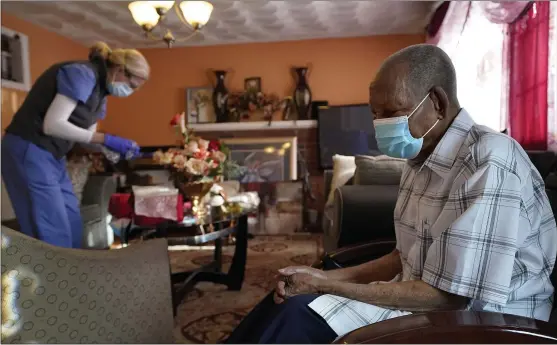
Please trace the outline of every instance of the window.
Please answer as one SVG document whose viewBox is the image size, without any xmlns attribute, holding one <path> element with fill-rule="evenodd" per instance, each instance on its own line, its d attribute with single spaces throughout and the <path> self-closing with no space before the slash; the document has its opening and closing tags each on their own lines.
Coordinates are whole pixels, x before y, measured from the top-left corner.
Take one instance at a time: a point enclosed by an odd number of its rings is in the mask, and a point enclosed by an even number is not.
<svg viewBox="0 0 557 345">
<path fill-rule="evenodd" d="M 471 2 L 468 16 L 461 35 L 458 40 L 456 48 L 452 58 L 457 74 L 459 104 L 468 111 L 476 123 L 487 126 L 498 131 L 505 128 L 506 119 L 501 106 L 501 99 L 503 83 L 503 48 L 505 37 L 504 25 L 490 22 L 484 14 L 478 2 Z"/>
</svg>

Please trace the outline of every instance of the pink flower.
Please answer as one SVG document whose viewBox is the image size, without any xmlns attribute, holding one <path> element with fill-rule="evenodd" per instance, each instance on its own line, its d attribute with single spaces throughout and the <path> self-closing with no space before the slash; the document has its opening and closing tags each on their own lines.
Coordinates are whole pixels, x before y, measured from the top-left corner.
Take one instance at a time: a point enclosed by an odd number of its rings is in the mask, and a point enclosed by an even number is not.
<svg viewBox="0 0 557 345">
<path fill-rule="evenodd" d="M 187 161 L 187 159 L 185 156 L 181 155 L 175 155 L 173 159 L 173 166 L 179 169 L 184 169 Z"/>
<path fill-rule="evenodd" d="M 185 168 L 187 172 L 193 175 L 203 175 L 209 167 L 207 162 L 204 161 L 199 159 L 191 158 L 185 164 Z"/>
<path fill-rule="evenodd" d="M 160 163 L 164 154 L 161 150 L 156 151 L 153 155 L 153 160 L 158 163 Z"/>
<path fill-rule="evenodd" d="M 173 162 L 174 154 L 173 152 L 166 152 L 158 151 L 154 153 L 153 158 L 154 160 L 160 164 L 170 164 Z"/>
<path fill-rule="evenodd" d="M 192 155 L 200 150 L 198 143 L 195 141 L 191 141 L 187 143 L 185 147 L 185 151 L 186 151 L 188 155 Z"/>
<path fill-rule="evenodd" d="M 227 157 L 226 156 L 223 152 L 219 151 L 213 151 L 211 154 L 211 156 L 212 158 L 220 163 L 221 163 L 225 162 Z"/>
<path fill-rule="evenodd" d="M 207 151 L 209 147 L 209 143 L 211 143 L 207 140 L 206 140 L 199 138 L 197 142 L 199 147 L 202 151 Z"/>
</svg>

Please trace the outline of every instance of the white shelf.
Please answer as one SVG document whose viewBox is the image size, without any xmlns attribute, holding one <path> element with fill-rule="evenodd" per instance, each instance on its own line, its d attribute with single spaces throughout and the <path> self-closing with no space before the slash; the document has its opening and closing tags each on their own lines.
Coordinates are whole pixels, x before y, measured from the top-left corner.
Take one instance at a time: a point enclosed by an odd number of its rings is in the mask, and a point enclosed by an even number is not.
<svg viewBox="0 0 557 345">
<path fill-rule="evenodd" d="M 317 128 L 317 120 L 300 120 L 298 121 L 272 121 L 269 127 L 269 121 L 239 122 L 213 123 L 190 124 L 187 126 L 197 132 L 205 132 L 228 131 L 244 131 L 267 130 L 290 129 L 304 129 Z"/>
<path fill-rule="evenodd" d="M 12 30 L 3 26 L 2 25 L 1 30 L 2 36 L 6 36 L 12 40 L 12 72 L 19 81 L 6 80 L 2 79 L 1 84 L 2 88 L 14 89 L 28 92 L 31 86 L 29 48 L 29 40 L 27 35 Z M 17 36 L 19 36 L 19 40 L 13 39 Z"/>
</svg>

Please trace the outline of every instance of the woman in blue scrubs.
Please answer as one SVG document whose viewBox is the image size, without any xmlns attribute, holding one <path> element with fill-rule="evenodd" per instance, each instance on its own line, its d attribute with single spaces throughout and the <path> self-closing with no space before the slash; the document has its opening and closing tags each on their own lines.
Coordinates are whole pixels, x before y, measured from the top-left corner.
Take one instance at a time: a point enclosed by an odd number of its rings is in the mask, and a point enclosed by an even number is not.
<svg viewBox="0 0 557 345">
<path fill-rule="evenodd" d="M 66 169 L 65 157 L 75 143 L 91 146 L 103 145 L 108 149 L 128 158 L 139 154 L 139 147 L 134 141 L 105 133 L 96 132 L 97 121 L 104 118 L 106 110 L 106 96 L 128 97 L 148 79 L 150 71 L 148 63 L 142 54 L 135 50 L 125 49 L 110 50 L 106 44 L 99 42 L 91 48 L 88 61 L 71 61 L 55 64 L 45 71 L 36 81 L 6 130 L 2 143 L 1 171 L 2 177 L 22 232 L 56 246 L 81 249 L 83 227 L 79 205 Z"/>
</svg>

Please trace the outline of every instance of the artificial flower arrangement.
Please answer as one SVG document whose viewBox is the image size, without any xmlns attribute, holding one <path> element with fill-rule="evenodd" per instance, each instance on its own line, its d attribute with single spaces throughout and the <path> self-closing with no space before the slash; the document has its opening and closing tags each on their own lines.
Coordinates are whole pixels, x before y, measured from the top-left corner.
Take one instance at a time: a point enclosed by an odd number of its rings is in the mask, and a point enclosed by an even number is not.
<svg viewBox="0 0 557 345">
<path fill-rule="evenodd" d="M 233 162 L 227 159 L 229 154 L 228 148 L 222 143 L 216 140 L 208 141 L 194 135 L 193 131 L 186 126 L 185 121 L 185 112 L 174 116 L 170 123 L 177 131 L 181 138 L 180 147 L 170 149 L 166 151 L 156 151 L 153 158 L 156 163 L 168 166 L 172 172 L 179 176 L 179 180 L 185 183 L 192 183 L 215 182 L 222 180 L 225 177 L 230 177 L 239 167 Z"/>
<path fill-rule="evenodd" d="M 276 95 L 272 94 L 268 95 L 261 92 L 245 91 L 246 92 L 233 93 L 229 96 L 228 103 L 228 109 L 232 118 L 238 121 L 242 119 L 247 119 L 251 116 L 249 114 L 258 110 L 262 110 L 263 112 L 264 119 L 269 120 L 276 111 L 280 110 L 281 106 L 281 100 Z"/>
</svg>

